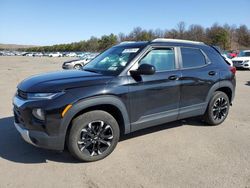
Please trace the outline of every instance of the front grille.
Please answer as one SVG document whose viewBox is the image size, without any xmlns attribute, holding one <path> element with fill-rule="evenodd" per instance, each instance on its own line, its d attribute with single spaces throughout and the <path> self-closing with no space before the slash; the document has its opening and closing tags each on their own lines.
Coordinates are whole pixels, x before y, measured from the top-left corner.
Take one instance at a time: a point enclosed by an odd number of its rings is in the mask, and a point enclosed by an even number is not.
<svg viewBox="0 0 250 188">
<path fill-rule="evenodd" d="M 242 64 L 243 61 L 233 61 L 234 64 Z"/>
<path fill-rule="evenodd" d="M 14 117 L 15 123 L 20 123 L 18 115 L 17 116 L 16 112 L 14 112 Z"/>
<path fill-rule="evenodd" d="M 27 99 L 27 93 L 22 91 L 18 89 L 17 94 L 20 98 Z"/>
<path fill-rule="evenodd" d="M 16 114 L 20 115 L 20 112 L 17 106 L 15 104 L 13 108 L 13 109 L 15 113 L 18 113 Z"/>
<path fill-rule="evenodd" d="M 14 105 L 13 112 L 14 110 L 14 118 L 16 123 L 19 123 L 24 124 L 24 121 L 22 117 L 21 118 L 21 114 L 17 106 Z"/>
</svg>

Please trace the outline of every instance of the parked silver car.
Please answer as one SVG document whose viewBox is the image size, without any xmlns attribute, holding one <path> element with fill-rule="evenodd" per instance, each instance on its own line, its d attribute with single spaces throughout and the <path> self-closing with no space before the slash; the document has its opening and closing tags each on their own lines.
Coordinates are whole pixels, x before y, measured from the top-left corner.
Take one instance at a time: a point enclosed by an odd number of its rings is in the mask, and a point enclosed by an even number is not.
<svg viewBox="0 0 250 188">
<path fill-rule="evenodd" d="M 93 59 L 97 56 L 95 56 L 91 55 L 93 56 L 88 56 L 80 59 L 76 59 L 64 62 L 62 66 L 63 69 L 78 69 L 78 70 L 82 69 L 82 67 L 88 63 Z"/>
</svg>

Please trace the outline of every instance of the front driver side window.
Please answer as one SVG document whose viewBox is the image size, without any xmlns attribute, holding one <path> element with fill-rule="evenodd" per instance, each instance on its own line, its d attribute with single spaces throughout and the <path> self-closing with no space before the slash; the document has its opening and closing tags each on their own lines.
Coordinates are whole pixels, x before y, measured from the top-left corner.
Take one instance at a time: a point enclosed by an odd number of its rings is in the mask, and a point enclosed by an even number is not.
<svg viewBox="0 0 250 188">
<path fill-rule="evenodd" d="M 155 66 L 156 72 L 166 71 L 173 70 L 176 68 L 175 65 L 175 60 L 174 49 L 172 48 L 164 48 L 160 49 L 154 49 L 152 50 L 145 56 L 140 60 L 139 64 L 149 64 Z"/>
</svg>

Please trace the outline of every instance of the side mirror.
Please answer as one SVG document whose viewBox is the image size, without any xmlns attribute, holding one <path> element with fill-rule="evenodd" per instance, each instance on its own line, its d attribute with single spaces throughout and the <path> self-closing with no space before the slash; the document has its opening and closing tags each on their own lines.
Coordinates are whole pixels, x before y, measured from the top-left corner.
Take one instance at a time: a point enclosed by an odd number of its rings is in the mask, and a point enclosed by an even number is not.
<svg viewBox="0 0 250 188">
<path fill-rule="evenodd" d="M 141 64 L 138 68 L 137 70 L 132 70 L 130 71 L 131 75 L 153 75 L 155 72 L 155 67 L 153 65 L 147 64 Z"/>
</svg>

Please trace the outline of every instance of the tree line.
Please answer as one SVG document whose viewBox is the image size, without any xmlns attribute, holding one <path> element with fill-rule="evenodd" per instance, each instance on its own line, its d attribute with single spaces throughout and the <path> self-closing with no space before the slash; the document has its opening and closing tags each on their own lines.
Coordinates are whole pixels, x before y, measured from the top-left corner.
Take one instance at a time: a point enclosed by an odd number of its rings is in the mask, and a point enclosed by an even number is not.
<svg viewBox="0 0 250 188">
<path fill-rule="evenodd" d="M 154 30 L 150 29 L 150 30 L 143 29 L 140 27 L 136 27 L 129 34 L 119 33 L 118 35 L 112 34 L 108 35 L 104 35 L 99 38 L 93 36 L 89 39 L 78 42 L 74 42 L 69 44 L 62 44 L 47 46 L 27 48 L 26 51 L 34 51 L 43 52 L 60 51 L 60 52 L 77 51 L 100 52 L 120 42 L 125 41 L 148 41 L 152 40 L 156 38 L 165 38 L 182 39 L 205 42 L 210 45 L 220 46 L 219 47 L 224 50 L 236 50 L 245 49 L 250 47 L 250 31 L 246 25 L 242 25 L 238 26 L 225 24 L 226 25 L 220 25 L 216 23 L 211 26 L 206 28 L 202 26 L 197 24 L 193 24 L 188 26 L 183 22 L 179 22 L 175 28 L 170 30 L 166 30 L 158 29 Z"/>
</svg>

